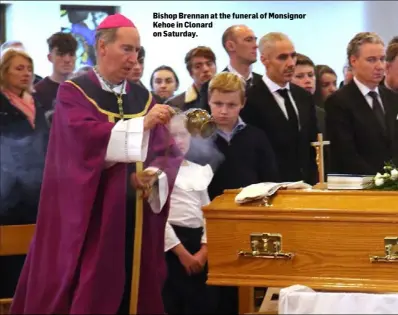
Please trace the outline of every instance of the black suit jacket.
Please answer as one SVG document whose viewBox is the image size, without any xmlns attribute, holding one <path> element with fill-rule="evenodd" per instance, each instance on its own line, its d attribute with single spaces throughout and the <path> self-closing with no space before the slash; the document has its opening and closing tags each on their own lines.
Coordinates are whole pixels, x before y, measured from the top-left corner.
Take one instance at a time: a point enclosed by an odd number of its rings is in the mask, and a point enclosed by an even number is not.
<svg viewBox="0 0 398 315">
<path fill-rule="evenodd" d="M 325 118 L 326 114 L 324 109 L 318 106 L 315 106 L 316 111 L 317 123 L 318 131 L 323 134 L 323 138 L 325 139 L 326 138 L 325 127 Z"/>
<path fill-rule="evenodd" d="M 394 158 L 397 162 L 398 154 L 398 123 L 397 119 L 398 111 L 398 96 L 391 91 L 384 87 L 379 86 L 380 95 L 385 112 L 386 122 L 388 130 L 386 135 L 384 132 L 371 108 L 354 81 L 352 81 L 330 96 L 325 102 L 326 118 L 326 131 L 331 143 L 331 172 L 335 173 L 350 174 L 373 175 L 383 170 L 384 163 Z"/>
<path fill-rule="evenodd" d="M 265 131 L 266 134 L 270 141 L 275 153 L 279 171 L 282 181 L 294 181 L 303 180 L 310 184 L 317 184 L 317 176 L 316 153 L 315 148 L 311 146 L 311 142 L 316 140 L 318 131 L 314 100 L 311 94 L 302 88 L 294 84 L 290 84 L 290 91 L 293 98 L 298 109 L 299 115 L 300 129 L 298 139 L 290 130 L 288 121 L 275 99 L 273 95 L 264 82 L 263 79 L 249 89 L 246 104 L 241 113 L 241 117 L 245 122 L 256 126 Z"/>
<path fill-rule="evenodd" d="M 34 76 L 34 80 L 33 84 L 35 85 L 36 84 L 42 80 L 43 80 L 43 77 L 40 76 L 36 74 Z"/>
<path fill-rule="evenodd" d="M 203 84 L 200 90 L 200 108 L 207 110 L 210 114 L 210 108 L 208 104 L 208 92 L 209 84 L 210 80 Z M 247 94 L 249 89 L 260 81 L 262 81 L 262 77 L 261 75 L 254 72 L 252 72 L 253 76 L 250 88 L 246 90 L 246 94 Z M 227 67 L 221 72 L 229 72 L 228 68 Z"/>
<path fill-rule="evenodd" d="M 200 100 L 200 94 L 196 99 L 192 101 L 187 103 L 185 102 L 186 92 L 184 92 L 167 100 L 165 104 L 178 108 L 184 111 L 194 108 L 200 108 L 201 105 Z"/>
</svg>

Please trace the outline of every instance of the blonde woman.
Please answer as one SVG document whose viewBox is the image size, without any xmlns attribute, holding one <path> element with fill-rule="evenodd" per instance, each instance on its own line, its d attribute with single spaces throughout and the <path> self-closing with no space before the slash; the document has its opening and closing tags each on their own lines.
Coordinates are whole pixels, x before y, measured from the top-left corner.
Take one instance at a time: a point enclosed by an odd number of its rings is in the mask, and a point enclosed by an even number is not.
<svg viewBox="0 0 398 315">
<path fill-rule="evenodd" d="M 2 56 L 0 66 L 0 167 L 0 224 L 24 224 L 34 222 L 36 214 L 39 198 L 40 187 L 44 165 L 46 147 L 48 139 L 48 127 L 43 110 L 31 94 L 33 83 L 33 62 L 30 56 L 21 50 L 9 49 Z"/>
<path fill-rule="evenodd" d="M 1 56 L 0 69 L 0 225 L 35 223 L 45 159 L 45 154 L 48 137 L 48 127 L 45 117 L 44 112 L 35 101 L 31 94 L 34 77 L 33 72 L 33 60 L 23 50 L 9 49 Z M 20 272 L 24 262 L 25 256 L 9 256 L 0 258 L 0 277 L 1 281 L 0 292 L 0 298 L 9 298 L 13 296 Z"/>
</svg>

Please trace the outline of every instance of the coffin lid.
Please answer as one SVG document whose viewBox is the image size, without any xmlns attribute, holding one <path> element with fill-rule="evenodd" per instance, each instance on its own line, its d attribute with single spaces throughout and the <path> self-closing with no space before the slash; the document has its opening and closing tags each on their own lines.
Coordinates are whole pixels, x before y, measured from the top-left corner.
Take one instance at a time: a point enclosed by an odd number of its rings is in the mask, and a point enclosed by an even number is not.
<svg viewBox="0 0 398 315">
<path fill-rule="evenodd" d="M 295 218 L 307 218 L 323 220 L 327 219 L 382 222 L 386 220 L 390 222 L 393 220 L 398 222 L 398 192 L 394 191 L 344 190 L 279 190 L 268 202 L 271 206 L 265 206 L 263 201 L 259 201 L 243 204 L 236 204 L 234 200 L 236 195 L 242 190 L 236 189 L 232 190 L 225 190 L 223 195 L 217 197 L 208 205 L 202 208 L 206 218 L 230 218 L 253 219 L 269 218 L 272 216 Z"/>
</svg>

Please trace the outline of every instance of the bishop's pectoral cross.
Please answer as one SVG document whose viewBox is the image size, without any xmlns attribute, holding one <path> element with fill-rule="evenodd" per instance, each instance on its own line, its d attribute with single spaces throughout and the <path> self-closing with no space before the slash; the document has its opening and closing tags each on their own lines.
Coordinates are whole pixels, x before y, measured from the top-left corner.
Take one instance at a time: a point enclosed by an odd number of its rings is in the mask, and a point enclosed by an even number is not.
<svg viewBox="0 0 398 315">
<path fill-rule="evenodd" d="M 315 188 L 323 189 L 327 189 L 327 186 L 324 179 L 324 173 L 325 169 L 324 164 L 324 146 L 330 144 L 330 141 L 323 141 L 323 137 L 322 133 L 318 133 L 317 138 L 317 142 L 311 142 L 311 145 L 315 147 L 316 151 L 316 162 L 318 167 L 319 181 Z"/>
</svg>

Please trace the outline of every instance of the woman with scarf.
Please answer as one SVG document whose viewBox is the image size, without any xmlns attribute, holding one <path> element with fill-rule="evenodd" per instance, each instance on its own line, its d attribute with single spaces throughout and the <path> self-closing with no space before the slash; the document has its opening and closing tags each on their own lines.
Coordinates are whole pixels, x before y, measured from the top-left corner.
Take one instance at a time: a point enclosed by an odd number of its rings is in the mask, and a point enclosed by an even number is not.
<svg viewBox="0 0 398 315">
<path fill-rule="evenodd" d="M 33 70 L 33 61 L 30 56 L 21 50 L 9 49 L 2 55 L 0 65 L 0 225 L 14 225 L 35 223 L 39 201 L 41 184 L 45 161 L 45 156 L 49 132 L 49 126 L 44 110 L 35 100 L 31 93 L 34 79 Z M 14 291 L 25 256 L 6 256 L 0 258 L 0 298 L 8 298 L 13 296 Z"/>
</svg>

